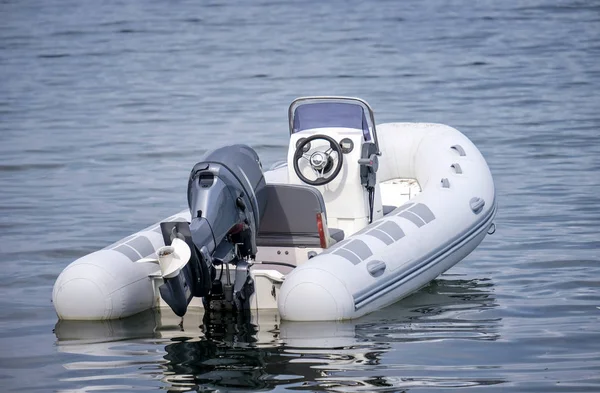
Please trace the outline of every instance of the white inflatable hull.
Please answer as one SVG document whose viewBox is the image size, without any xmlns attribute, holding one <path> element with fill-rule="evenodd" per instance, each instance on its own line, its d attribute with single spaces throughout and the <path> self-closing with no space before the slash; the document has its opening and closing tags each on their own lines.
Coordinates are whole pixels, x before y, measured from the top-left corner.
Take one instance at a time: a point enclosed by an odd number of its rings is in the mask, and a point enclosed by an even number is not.
<svg viewBox="0 0 600 393">
<path fill-rule="evenodd" d="M 484 158 L 470 140 L 453 128 L 437 124 L 391 123 L 377 126 L 382 156 L 377 174 L 379 182 L 396 179 L 417 179 L 422 191 L 418 196 L 354 234 L 347 234 L 346 239 L 298 266 L 283 279 L 277 272 L 261 272 L 261 279 L 268 283 L 268 288 L 259 288 L 251 303 L 258 308 L 277 307 L 283 320 L 306 321 L 354 319 L 397 301 L 422 287 L 460 261 L 475 249 L 489 231 L 496 213 L 495 191 L 492 177 Z M 60 275 L 55 284 L 52 297 L 59 319 L 72 320 L 97 320 L 122 318 L 163 305 L 156 289 L 157 264 L 137 261 L 152 256 L 164 244 L 158 223 L 100 251 L 85 256 L 70 264 Z M 184 211 L 162 221 L 189 221 L 189 212 Z M 383 200 L 394 200 L 398 195 L 386 195 L 386 187 L 381 187 Z M 266 172 L 265 178 L 278 178 Z M 202 305 L 199 301 L 190 305 Z"/>
<path fill-rule="evenodd" d="M 136 261 L 153 255 L 164 243 L 159 224 L 155 224 L 147 228 L 98 251 L 81 257 L 66 267 L 59 276 L 53 288 L 52 300 L 59 319 L 74 320 L 100 320 L 124 318 L 154 307 L 159 304 L 157 299 L 158 293 L 155 293 L 151 276 L 157 271 L 158 267 L 153 263 L 141 263 Z M 188 211 L 183 211 L 162 221 L 189 221 L 190 215 Z"/>
</svg>

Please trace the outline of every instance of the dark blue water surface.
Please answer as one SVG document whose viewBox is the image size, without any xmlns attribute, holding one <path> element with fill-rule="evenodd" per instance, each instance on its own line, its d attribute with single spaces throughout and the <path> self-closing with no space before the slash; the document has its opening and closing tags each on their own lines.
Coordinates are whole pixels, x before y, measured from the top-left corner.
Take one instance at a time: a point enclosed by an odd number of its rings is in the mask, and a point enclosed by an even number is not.
<svg viewBox="0 0 600 393">
<path fill-rule="evenodd" d="M 593 1 L 300 1 L 166 1 L 17 0 L 0 2 L 0 381 L 1 391 L 254 391 L 261 390 L 334 391 L 600 391 L 600 96 L 600 3 Z M 286 112 L 291 99 L 304 95 L 349 95 L 363 97 L 375 108 L 377 121 L 421 121 L 446 123 L 460 129 L 478 145 L 494 173 L 500 209 L 496 221 L 498 228 L 473 254 L 416 294 L 388 308 L 351 323 L 298 325 L 279 321 L 275 315 L 262 315 L 252 320 L 207 321 L 193 314 L 186 317 L 183 330 L 151 313 L 112 323 L 58 323 L 50 300 L 53 281 L 68 263 L 184 208 L 188 172 L 205 150 L 238 141 L 254 146 L 267 165 L 285 156 L 288 134 Z"/>
</svg>

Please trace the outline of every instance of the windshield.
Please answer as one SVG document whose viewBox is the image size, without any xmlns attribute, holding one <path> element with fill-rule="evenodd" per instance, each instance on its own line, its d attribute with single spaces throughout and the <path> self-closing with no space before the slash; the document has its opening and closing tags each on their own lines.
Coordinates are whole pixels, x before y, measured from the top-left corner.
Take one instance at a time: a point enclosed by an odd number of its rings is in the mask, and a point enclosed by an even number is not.
<svg viewBox="0 0 600 393">
<path fill-rule="evenodd" d="M 371 135 L 366 117 L 362 106 L 353 103 L 337 102 L 317 102 L 300 105 L 294 109 L 292 133 L 300 132 L 304 130 L 311 129 L 329 127 L 338 127 L 362 130 L 366 142 L 371 140 Z"/>
</svg>

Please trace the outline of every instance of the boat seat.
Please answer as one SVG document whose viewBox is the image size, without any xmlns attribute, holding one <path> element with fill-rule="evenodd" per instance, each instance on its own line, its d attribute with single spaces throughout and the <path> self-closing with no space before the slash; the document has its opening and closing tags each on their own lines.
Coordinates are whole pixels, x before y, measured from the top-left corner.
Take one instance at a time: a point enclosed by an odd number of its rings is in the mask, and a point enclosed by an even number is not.
<svg viewBox="0 0 600 393">
<path fill-rule="evenodd" d="M 330 239 L 331 238 L 337 242 L 339 242 L 343 240 L 345 236 L 345 234 L 343 230 L 336 228 L 329 228 L 328 227 Z"/>
<path fill-rule="evenodd" d="M 321 247 L 319 232 L 317 224 L 317 215 L 322 213 L 323 221 L 323 228 L 327 237 L 327 243 L 330 245 L 342 240 L 344 236 L 343 230 L 326 227 L 326 210 L 322 195 L 318 190 L 312 187 L 303 185 L 275 184 L 267 184 L 262 192 L 266 193 L 266 207 L 261 219 L 257 237 L 257 246 L 284 247 Z"/>
</svg>

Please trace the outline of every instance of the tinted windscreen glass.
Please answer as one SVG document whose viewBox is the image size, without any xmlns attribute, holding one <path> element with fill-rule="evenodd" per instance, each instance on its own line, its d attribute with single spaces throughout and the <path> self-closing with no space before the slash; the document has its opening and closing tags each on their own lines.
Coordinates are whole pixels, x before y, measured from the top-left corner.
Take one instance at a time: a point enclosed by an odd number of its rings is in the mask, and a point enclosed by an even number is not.
<svg viewBox="0 0 600 393">
<path fill-rule="evenodd" d="M 363 109 L 360 105 L 345 103 L 335 103 L 326 102 L 322 103 L 314 103 L 302 105 L 296 108 L 294 112 L 293 133 L 309 129 L 328 127 L 338 127 L 358 129 L 363 130 L 366 140 L 370 139 L 368 124 L 365 117 Z"/>
</svg>

